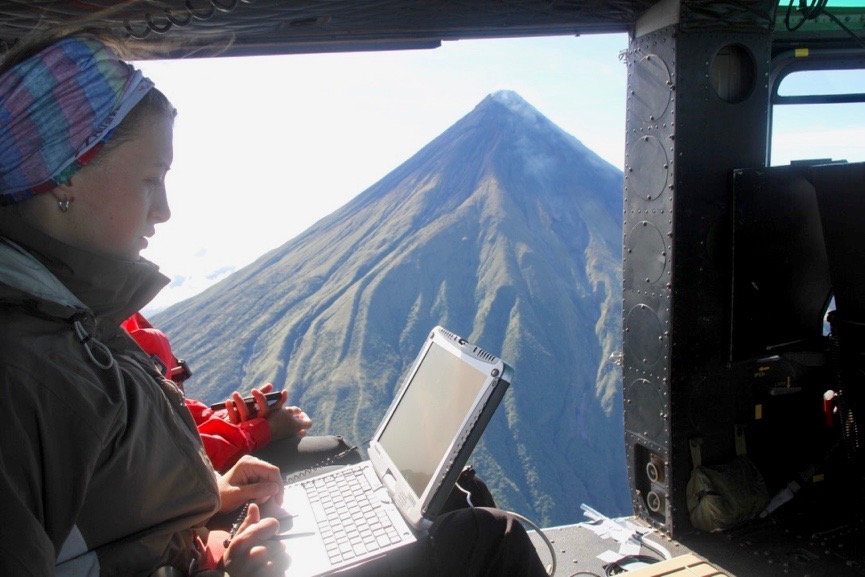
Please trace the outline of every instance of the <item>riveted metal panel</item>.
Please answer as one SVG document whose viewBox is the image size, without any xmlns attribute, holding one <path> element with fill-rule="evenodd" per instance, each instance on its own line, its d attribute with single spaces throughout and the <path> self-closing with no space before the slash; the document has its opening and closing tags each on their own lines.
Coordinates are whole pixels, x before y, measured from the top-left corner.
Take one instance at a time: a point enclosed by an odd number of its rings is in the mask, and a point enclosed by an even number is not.
<svg viewBox="0 0 865 577">
<path fill-rule="evenodd" d="M 688 439 L 702 432 L 702 424 L 726 433 L 738 416 L 725 386 L 729 355 L 731 260 L 729 253 L 729 176 L 735 168 L 760 165 L 764 158 L 768 102 L 767 77 L 770 47 L 769 33 L 760 26 L 738 27 L 734 31 L 702 30 L 698 22 L 680 22 L 631 40 L 627 55 L 628 79 L 625 173 L 623 288 L 623 370 L 626 449 L 634 512 L 668 534 L 690 530 L 684 490 L 691 472 Z M 713 418 L 695 425 L 695 411 L 713 412 Z M 722 401 L 709 408 L 699 400 L 712 398 Z M 736 69 L 742 60 L 749 66 Z"/>
</svg>

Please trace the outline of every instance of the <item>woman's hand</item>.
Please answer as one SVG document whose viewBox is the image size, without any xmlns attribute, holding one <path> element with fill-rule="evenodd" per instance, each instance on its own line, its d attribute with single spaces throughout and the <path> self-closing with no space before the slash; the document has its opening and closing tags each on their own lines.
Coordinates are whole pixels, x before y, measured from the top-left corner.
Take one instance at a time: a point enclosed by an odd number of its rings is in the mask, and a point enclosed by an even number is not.
<svg viewBox="0 0 865 577">
<path fill-rule="evenodd" d="M 271 439 L 276 440 L 294 437 L 301 437 L 305 436 L 312 425 L 312 421 L 306 413 L 298 407 L 292 406 L 290 407 L 282 407 L 277 410 L 271 409 L 269 413 L 265 417 L 270 426 L 271 432 Z"/>
<path fill-rule="evenodd" d="M 251 395 L 255 400 L 255 408 L 251 411 L 244 401 L 242 396 L 236 390 L 225 403 L 226 409 L 229 422 L 236 424 L 243 422 L 256 417 L 266 417 L 271 411 L 277 411 L 282 408 L 287 399 L 288 394 L 286 390 L 281 391 L 280 398 L 275 402 L 269 406 L 264 394 L 273 391 L 273 386 L 270 382 L 260 387 L 252 390 Z"/>
<path fill-rule="evenodd" d="M 282 505 L 284 486 L 283 480 L 278 467 L 249 455 L 245 455 L 223 475 L 216 477 L 221 501 L 221 513 L 233 511 L 249 501 L 261 504 L 273 498 L 277 504 Z"/>
<path fill-rule="evenodd" d="M 265 418 L 270 426 L 271 440 L 279 440 L 287 438 L 305 436 L 313 423 L 309 416 L 301 408 L 294 406 L 284 407 L 287 397 L 287 391 L 283 390 L 278 400 L 269 406 L 264 394 L 273 390 L 273 385 L 269 383 L 251 391 L 251 396 L 255 399 L 256 407 L 252 412 L 242 400 L 242 396 L 237 392 L 232 393 L 231 398 L 226 401 L 226 409 L 229 421 L 236 424 L 257 417 Z"/>
<path fill-rule="evenodd" d="M 230 543 L 223 556 L 223 568 L 234 577 L 274 577 L 284 575 L 289 563 L 289 555 L 285 552 L 283 542 L 276 540 L 270 540 L 279 530 L 279 521 L 273 518 L 262 518 L 258 506 L 254 504 L 250 504 L 245 518 Z"/>
</svg>

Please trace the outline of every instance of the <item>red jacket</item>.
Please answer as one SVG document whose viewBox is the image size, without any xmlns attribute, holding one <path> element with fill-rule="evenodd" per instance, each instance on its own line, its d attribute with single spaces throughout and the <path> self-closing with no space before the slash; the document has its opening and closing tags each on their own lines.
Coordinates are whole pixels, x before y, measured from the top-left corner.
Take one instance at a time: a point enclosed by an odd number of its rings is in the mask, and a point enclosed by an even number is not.
<svg viewBox="0 0 865 577">
<path fill-rule="evenodd" d="M 228 422 L 226 410 L 212 411 L 207 404 L 186 397 L 185 402 L 195 422 L 205 450 L 216 470 L 221 473 L 229 469 L 242 455 L 250 453 L 268 444 L 271 438 L 270 424 L 263 418 L 253 418 L 239 424 Z M 169 340 L 163 332 L 155 328 L 140 313 L 136 313 L 120 324 L 151 357 L 167 378 L 174 380 L 183 389 L 182 381 L 190 374 L 184 364 L 175 357 L 171 349 Z"/>
</svg>

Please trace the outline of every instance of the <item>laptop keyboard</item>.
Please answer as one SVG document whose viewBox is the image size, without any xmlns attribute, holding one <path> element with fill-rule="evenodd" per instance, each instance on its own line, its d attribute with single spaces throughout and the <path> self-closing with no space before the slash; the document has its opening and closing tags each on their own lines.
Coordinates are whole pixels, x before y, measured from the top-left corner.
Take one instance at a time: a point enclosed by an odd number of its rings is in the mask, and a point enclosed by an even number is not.
<svg viewBox="0 0 865 577">
<path fill-rule="evenodd" d="M 350 468 L 302 482 L 308 496 L 331 563 L 335 564 L 353 559 L 368 552 L 372 552 L 403 541 L 401 537 L 390 521 L 384 507 L 375 499 L 371 500 L 370 484 L 361 468 Z"/>
</svg>

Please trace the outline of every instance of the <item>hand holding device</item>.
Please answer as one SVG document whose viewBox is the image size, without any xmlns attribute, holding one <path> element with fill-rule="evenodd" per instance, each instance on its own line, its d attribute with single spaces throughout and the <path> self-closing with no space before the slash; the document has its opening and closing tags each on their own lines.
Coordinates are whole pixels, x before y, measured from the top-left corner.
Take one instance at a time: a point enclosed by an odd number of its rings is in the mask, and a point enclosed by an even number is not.
<svg viewBox="0 0 865 577">
<path fill-rule="evenodd" d="M 263 394 L 269 408 L 273 407 L 281 396 L 281 392 L 269 392 Z M 255 397 L 247 396 L 242 399 L 247 408 L 248 412 L 251 414 L 255 413 L 257 409 Z M 227 408 L 226 407 L 226 401 L 221 402 L 210 405 L 210 408 L 215 411 Z"/>
</svg>

